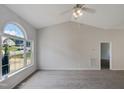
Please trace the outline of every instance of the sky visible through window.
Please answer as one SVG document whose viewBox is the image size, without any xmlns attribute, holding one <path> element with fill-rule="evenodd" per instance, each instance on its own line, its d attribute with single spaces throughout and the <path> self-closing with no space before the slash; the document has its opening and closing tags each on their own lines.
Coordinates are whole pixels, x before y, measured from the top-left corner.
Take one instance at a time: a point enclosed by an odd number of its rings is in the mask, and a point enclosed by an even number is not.
<svg viewBox="0 0 124 93">
<path fill-rule="evenodd" d="M 4 33 L 16 36 L 23 38 L 24 38 L 24 35 L 22 29 L 20 28 L 15 24 L 7 24 L 4 29 Z"/>
</svg>

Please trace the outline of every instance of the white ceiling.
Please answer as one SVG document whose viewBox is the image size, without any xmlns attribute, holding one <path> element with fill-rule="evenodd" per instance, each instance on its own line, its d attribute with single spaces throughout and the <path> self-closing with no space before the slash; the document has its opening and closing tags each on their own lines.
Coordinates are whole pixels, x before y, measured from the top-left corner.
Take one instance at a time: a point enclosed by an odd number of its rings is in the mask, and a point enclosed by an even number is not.
<svg viewBox="0 0 124 93">
<path fill-rule="evenodd" d="M 74 5 L 70 4 L 55 4 L 51 5 L 47 4 L 37 4 L 39 5 L 31 4 L 24 4 L 20 5 L 14 4 L 15 5 L 11 4 L 12 5 L 8 4 L 10 5 L 5 5 L 13 11 L 18 15 L 34 26 L 34 27 L 38 29 L 49 26 L 56 24 L 57 24 L 69 21 L 75 21 L 81 23 L 90 25 L 95 26 L 101 28 L 110 28 L 118 26 L 124 24 L 124 6 L 123 4 L 119 5 L 115 4 L 116 5 L 108 4 L 93 4 L 87 5 L 87 6 L 96 10 L 96 13 L 92 13 L 94 14 L 84 12 L 84 15 L 80 18 L 78 20 L 74 20 L 74 18 L 72 18 L 71 11 L 69 13 L 63 14 L 63 12 L 71 9 Z"/>
</svg>

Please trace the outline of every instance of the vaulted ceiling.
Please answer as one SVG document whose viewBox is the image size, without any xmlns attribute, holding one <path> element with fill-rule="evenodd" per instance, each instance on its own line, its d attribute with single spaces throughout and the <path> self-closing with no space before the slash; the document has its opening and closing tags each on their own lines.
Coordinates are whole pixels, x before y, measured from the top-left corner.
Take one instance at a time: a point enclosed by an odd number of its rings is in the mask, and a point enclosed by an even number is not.
<svg viewBox="0 0 124 93">
<path fill-rule="evenodd" d="M 5 5 L 13 11 L 18 15 L 34 26 L 35 28 L 39 29 L 44 27 L 51 26 L 57 24 L 63 23 L 64 22 L 73 21 L 81 23 L 90 25 L 101 28 L 111 28 L 122 25 L 124 24 L 124 5 L 122 4 L 113 4 L 115 5 L 109 4 L 88 4 L 87 6 L 96 10 L 96 12 L 94 13 L 90 13 L 84 12 L 83 16 L 78 19 L 79 20 L 74 20 L 74 18 L 72 16 L 71 8 L 72 8 L 76 5 L 72 4 L 37 4 L 39 5 L 33 4 L 19 4 L 21 5 L 15 4 L 8 4 L 10 5 Z M 65 13 L 64 12 L 68 10 L 71 12 Z"/>
</svg>

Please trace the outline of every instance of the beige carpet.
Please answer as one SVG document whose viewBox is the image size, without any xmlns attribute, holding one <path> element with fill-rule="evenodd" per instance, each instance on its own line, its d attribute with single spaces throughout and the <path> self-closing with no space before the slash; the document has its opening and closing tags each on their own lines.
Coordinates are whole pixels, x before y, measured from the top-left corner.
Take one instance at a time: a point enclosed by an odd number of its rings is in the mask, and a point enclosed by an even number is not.
<svg viewBox="0 0 124 93">
<path fill-rule="evenodd" d="M 110 88 L 108 89 L 115 88 L 124 88 L 124 71 L 115 71 L 103 70 L 101 71 L 39 71 L 33 75 L 33 76 L 26 80 L 22 83 L 17 86 L 16 88 L 23 89 L 88 89 L 86 88 L 91 89 L 105 89 Z"/>
</svg>

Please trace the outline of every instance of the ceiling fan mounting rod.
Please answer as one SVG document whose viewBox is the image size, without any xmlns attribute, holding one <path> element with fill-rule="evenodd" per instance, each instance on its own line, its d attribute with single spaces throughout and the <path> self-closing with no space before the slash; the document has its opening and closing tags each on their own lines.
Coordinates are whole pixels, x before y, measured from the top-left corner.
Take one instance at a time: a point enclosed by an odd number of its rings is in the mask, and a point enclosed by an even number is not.
<svg viewBox="0 0 124 93">
<path fill-rule="evenodd" d="M 82 8 L 85 4 L 76 4 L 77 9 L 78 8 Z"/>
</svg>

